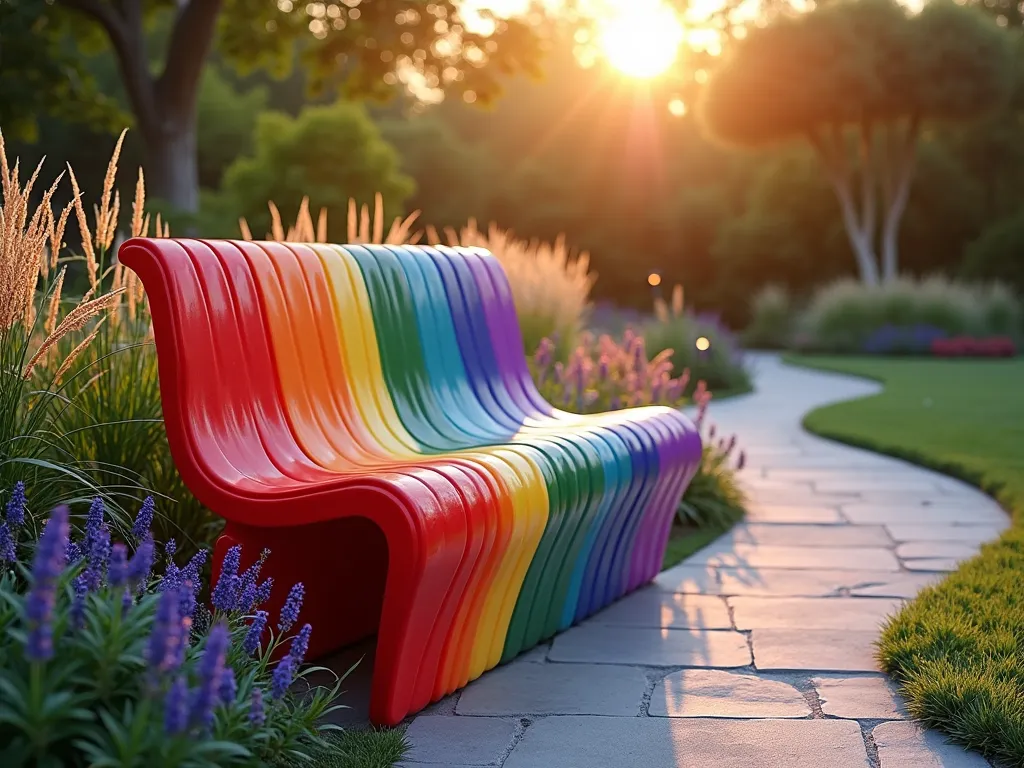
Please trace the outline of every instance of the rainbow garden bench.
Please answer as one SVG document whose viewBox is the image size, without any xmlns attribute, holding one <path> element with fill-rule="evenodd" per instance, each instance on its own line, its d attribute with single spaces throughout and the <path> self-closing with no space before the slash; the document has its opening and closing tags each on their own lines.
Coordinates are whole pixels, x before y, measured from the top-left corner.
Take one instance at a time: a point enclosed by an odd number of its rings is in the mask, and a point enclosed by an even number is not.
<svg viewBox="0 0 1024 768">
<path fill-rule="evenodd" d="M 481 249 L 399 246 L 342 246 L 223 241 L 133 239 L 121 246 L 119 257 L 145 284 L 153 317 L 166 428 L 175 462 L 195 497 L 227 520 L 216 558 L 235 543 L 251 561 L 265 546 L 273 552 L 265 568 L 279 584 L 306 583 L 303 619 L 314 625 L 310 654 L 322 653 L 377 634 L 370 707 L 373 722 L 391 725 L 647 582 L 658 572 L 677 505 L 700 460 L 701 440 L 689 419 L 673 409 L 656 406 L 584 417 L 557 410 L 542 399 L 530 378 L 509 285 L 497 259 Z"/>
</svg>

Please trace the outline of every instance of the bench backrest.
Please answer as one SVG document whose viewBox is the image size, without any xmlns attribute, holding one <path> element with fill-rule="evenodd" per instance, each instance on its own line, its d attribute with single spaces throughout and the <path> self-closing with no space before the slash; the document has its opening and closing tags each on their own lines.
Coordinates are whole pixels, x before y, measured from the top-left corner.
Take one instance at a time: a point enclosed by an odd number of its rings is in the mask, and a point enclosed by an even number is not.
<svg viewBox="0 0 1024 768">
<path fill-rule="evenodd" d="M 179 468 L 197 493 L 220 486 L 259 488 L 304 481 L 323 472 L 353 470 L 368 456 L 432 453 L 500 441 L 514 433 L 525 418 L 553 411 L 536 392 L 528 372 L 508 282 L 496 258 L 479 249 L 304 245 L 219 241 L 133 239 L 121 246 L 120 258 L 143 279 L 153 312 L 168 432 Z"/>
</svg>

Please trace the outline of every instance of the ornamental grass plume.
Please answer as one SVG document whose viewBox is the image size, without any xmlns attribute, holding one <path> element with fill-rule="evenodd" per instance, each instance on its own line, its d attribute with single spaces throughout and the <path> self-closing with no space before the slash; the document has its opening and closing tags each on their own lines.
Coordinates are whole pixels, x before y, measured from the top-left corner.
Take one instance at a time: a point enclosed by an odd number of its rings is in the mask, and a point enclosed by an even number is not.
<svg viewBox="0 0 1024 768">
<path fill-rule="evenodd" d="M 360 207 L 353 198 L 349 198 L 347 214 L 347 243 L 380 244 L 410 244 L 418 242 L 423 233 L 413 231 L 413 226 L 420 215 L 418 210 L 404 217 L 395 217 L 391 222 L 385 235 L 385 223 L 383 197 L 379 192 L 374 195 L 374 207 L 372 215 L 369 206 L 364 204 Z M 326 208 L 320 208 L 315 226 L 310 211 L 309 197 L 305 196 L 302 200 L 294 223 L 285 229 L 280 211 L 274 201 L 267 201 L 271 216 L 271 232 L 266 234 L 265 239 L 279 242 L 328 243 L 328 214 Z M 239 228 L 243 239 L 249 241 L 253 240 L 251 229 L 246 219 L 242 216 L 239 220 Z"/>
</svg>

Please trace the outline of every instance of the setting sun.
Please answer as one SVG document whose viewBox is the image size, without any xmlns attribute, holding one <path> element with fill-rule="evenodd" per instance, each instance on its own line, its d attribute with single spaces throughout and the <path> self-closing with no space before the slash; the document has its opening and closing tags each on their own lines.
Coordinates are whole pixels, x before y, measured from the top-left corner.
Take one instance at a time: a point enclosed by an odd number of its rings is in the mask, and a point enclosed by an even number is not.
<svg viewBox="0 0 1024 768">
<path fill-rule="evenodd" d="M 624 2 L 600 23 L 600 44 L 605 56 L 611 65 L 628 76 L 643 79 L 655 77 L 665 72 L 675 61 L 684 36 L 682 27 L 675 12 L 660 0 L 632 0 L 628 3 Z"/>
</svg>

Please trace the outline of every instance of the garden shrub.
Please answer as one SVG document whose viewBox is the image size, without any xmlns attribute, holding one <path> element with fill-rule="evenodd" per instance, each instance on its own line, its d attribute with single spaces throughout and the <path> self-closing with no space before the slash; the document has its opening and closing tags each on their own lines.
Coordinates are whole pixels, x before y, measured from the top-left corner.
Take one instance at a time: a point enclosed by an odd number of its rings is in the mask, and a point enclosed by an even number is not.
<svg viewBox="0 0 1024 768">
<path fill-rule="evenodd" d="M 1013 215 L 997 221 L 986 229 L 967 248 L 960 272 L 963 278 L 977 280 L 999 280 L 1012 287 L 1019 296 L 1024 296 L 1024 258 L 1020 257 L 1024 249 L 1024 211 L 1019 211 Z"/>
<path fill-rule="evenodd" d="M 785 349 L 789 343 L 793 329 L 794 311 L 790 297 L 785 288 L 779 285 L 769 284 L 759 291 L 752 302 L 751 311 L 751 319 L 743 335 L 743 340 L 746 346 L 767 349 Z"/>
<path fill-rule="evenodd" d="M 206 550 L 199 551 L 183 566 L 177 565 L 172 541 L 159 553 L 149 528 L 154 512 L 151 498 L 143 505 L 127 538 L 132 546 L 113 542 L 99 498 L 90 505 L 82 537 L 73 537 L 67 506 L 55 509 L 33 545 L 16 544 L 9 534 L 21 526 L 20 509 L 9 506 L 0 531 L 0 764 L 52 766 L 243 766 L 274 765 L 319 752 L 325 747 L 323 718 L 339 707 L 335 703 L 341 683 L 297 693 L 296 686 L 312 669 L 301 670 L 313 627 L 298 624 L 304 592 L 301 584 L 293 585 L 276 621 L 258 607 L 268 599 L 273 582 L 259 576 L 267 551 L 249 568 L 240 573 L 240 547 L 228 550 L 212 598 L 212 612 L 197 602 Z M 159 559 L 164 560 L 162 576 L 153 579 L 152 570 Z"/>
<path fill-rule="evenodd" d="M 687 368 L 693 381 L 704 381 L 708 388 L 721 394 L 731 394 L 748 391 L 751 385 L 749 375 L 743 364 L 742 353 L 737 338 L 715 315 L 693 313 L 684 308 L 682 286 L 676 286 L 670 304 L 658 299 L 655 303 L 655 317 L 639 328 L 650 352 L 656 355 L 665 350 L 672 350 L 673 372 L 677 375 Z"/>
<path fill-rule="evenodd" d="M 1021 335 L 1022 309 L 1009 289 L 997 283 L 978 285 L 961 283 L 939 276 L 918 279 L 906 277 L 871 288 L 851 279 L 840 280 L 818 291 L 801 319 L 797 346 L 807 350 L 850 353 L 864 351 L 872 336 L 888 326 L 906 329 L 925 326 L 949 336 L 967 335 L 984 336 Z"/>
</svg>

